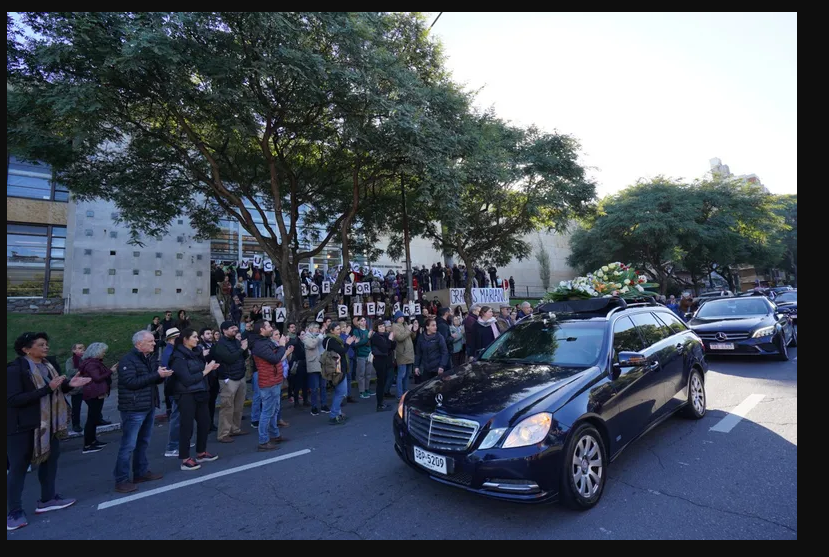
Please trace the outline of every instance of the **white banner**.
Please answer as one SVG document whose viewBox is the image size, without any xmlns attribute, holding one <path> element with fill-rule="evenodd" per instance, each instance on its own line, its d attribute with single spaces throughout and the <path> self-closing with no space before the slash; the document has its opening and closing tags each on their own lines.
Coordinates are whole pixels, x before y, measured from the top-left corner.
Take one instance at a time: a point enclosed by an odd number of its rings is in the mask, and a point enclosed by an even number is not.
<svg viewBox="0 0 829 557">
<path fill-rule="evenodd" d="M 342 319 L 343 318 L 347 318 L 348 316 L 348 307 L 345 305 L 338 305 L 338 317 Z"/>
<path fill-rule="evenodd" d="M 509 304 L 509 290 L 500 288 L 472 288 L 472 298 L 473 304 L 485 304 L 490 303 Z M 464 297 L 465 289 L 461 288 L 452 288 L 450 291 L 450 306 L 461 305 L 466 303 Z"/>
<path fill-rule="evenodd" d="M 286 316 L 287 312 L 286 308 L 276 308 L 275 313 L 275 321 L 278 323 L 284 323 L 286 319 Z"/>
</svg>

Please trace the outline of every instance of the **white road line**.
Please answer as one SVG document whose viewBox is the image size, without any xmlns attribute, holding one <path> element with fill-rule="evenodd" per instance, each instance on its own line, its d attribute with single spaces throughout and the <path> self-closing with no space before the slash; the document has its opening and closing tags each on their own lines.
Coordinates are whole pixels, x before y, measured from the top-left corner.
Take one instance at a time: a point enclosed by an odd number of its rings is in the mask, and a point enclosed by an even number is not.
<svg viewBox="0 0 829 557">
<path fill-rule="evenodd" d="M 709 430 L 714 432 L 728 433 L 758 404 L 765 398 L 765 395 L 759 394 L 752 394 L 735 408 L 719 422 Z"/>
<path fill-rule="evenodd" d="M 166 486 L 149 491 L 117 499 L 99 504 L 97 510 L 99 511 L 176 490 L 226 476 L 271 464 L 307 454 L 311 452 L 309 448 L 277 457 L 211 474 L 197 478 Z"/>
</svg>

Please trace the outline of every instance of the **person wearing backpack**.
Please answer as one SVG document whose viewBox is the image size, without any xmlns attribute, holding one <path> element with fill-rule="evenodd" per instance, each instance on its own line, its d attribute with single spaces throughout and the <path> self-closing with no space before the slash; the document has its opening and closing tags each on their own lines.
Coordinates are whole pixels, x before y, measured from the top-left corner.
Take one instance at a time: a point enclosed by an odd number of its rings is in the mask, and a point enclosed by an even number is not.
<svg viewBox="0 0 829 557">
<path fill-rule="evenodd" d="M 347 396 L 350 373 L 348 357 L 348 350 L 355 341 L 355 337 L 349 335 L 344 342 L 340 337 L 342 329 L 339 323 L 330 323 L 327 334 L 323 342 L 323 353 L 320 358 L 323 379 L 331 381 L 334 385 L 334 392 L 329 421 L 329 425 L 341 425 L 348 419 L 341 411 L 342 401 Z"/>
</svg>

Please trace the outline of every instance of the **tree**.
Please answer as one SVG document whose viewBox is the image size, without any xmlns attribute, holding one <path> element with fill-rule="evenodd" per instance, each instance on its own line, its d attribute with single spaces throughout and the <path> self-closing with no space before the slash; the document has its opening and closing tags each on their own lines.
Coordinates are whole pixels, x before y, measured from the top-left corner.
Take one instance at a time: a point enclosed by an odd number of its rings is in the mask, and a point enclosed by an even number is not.
<svg viewBox="0 0 829 557">
<path fill-rule="evenodd" d="M 794 275 L 794 283 L 797 284 L 797 195 L 782 195 L 777 197 L 777 205 L 775 208 L 775 213 L 784 220 L 785 225 L 781 240 L 781 246 L 783 253 L 780 264 L 783 268 Z"/>
<path fill-rule="evenodd" d="M 301 319 L 330 302 L 347 272 L 353 245 L 371 246 L 374 232 L 365 216 L 393 212 L 379 192 L 404 161 L 417 169 L 440 125 L 430 123 L 430 100 L 455 91 L 443 69 L 439 46 L 427 38 L 426 22 L 420 15 L 399 13 L 147 12 L 28 12 L 21 15 L 26 34 L 8 18 L 7 99 L 9 148 L 22 158 L 45 160 L 78 199 L 102 198 L 114 201 L 139 242 L 141 233 L 163 233 L 176 215 L 187 214 L 203 236 L 212 232 L 222 213 L 237 219 L 281 270 L 287 309 Z M 320 254 L 331 241 L 341 242 L 344 264 L 335 289 L 315 307 L 301 314 L 298 263 Z"/>
<path fill-rule="evenodd" d="M 550 257 L 548 252 L 542 241 L 540 234 L 539 233 L 537 248 L 535 256 L 539 266 L 539 276 L 543 287 L 545 291 L 549 290 L 551 281 L 551 268 Z"/>
<path fill-rule="evenodd" d="M 595 184 L 585 176 L 585 170 L 578 162 L 579 144 L 572 137 L 556 133 L 544 133 L 534 127 L 524 129 L 508 125 L 490 113 L 469 116 L 454 144 L 457 150 L 451 163 L 438 168 L 443 174 L 426 174 L 432 183 L 457 184 L 454 195 L 441 195 L 438 200 L 425 198 L 422 205 L 430 210 L 430 218 L 423 223 L 423 234 L 433 240 L 435 247 L 445 253 L 457 254 L 471 273 L 479 262 L 488 261 L 497 266 L 507 265 L 513 258 L 524 259 L 532 253 L 532 246 L 522 237 L 537 230 L 563 230 L 572 219 L 586 214 L 595 195 Z M 472 303 L 472 280 L 467 282 L 465 297 L 468 306 Z M 427 188 L 421 195 L 431 195 Z"/>
</svg>

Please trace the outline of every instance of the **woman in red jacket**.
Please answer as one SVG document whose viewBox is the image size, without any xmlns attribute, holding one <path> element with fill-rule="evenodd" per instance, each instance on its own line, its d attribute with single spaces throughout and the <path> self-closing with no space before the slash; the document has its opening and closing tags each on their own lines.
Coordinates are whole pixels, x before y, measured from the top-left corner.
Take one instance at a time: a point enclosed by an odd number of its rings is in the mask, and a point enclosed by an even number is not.
<svg viewBox="0 0 829 557">
<path fill-rule="evenodd" d="M 103 363 L 103 359 L 108 349 L 108 344 L 97 342 L 89 345 L 83 355 L 78 371 L 78 375 L 92 379 L 83 388 L 83 398 L 87 405 L 88 413 L 84 431 L 84 443 L 83 454 L 88 454 L 100 452 L 106 444 L 98 441 L 96 435 L 97 427 L 102 420 L 102 411 L 104 402 L 110 392 L 113 369 L 109 368 Z"/>
</svg>

